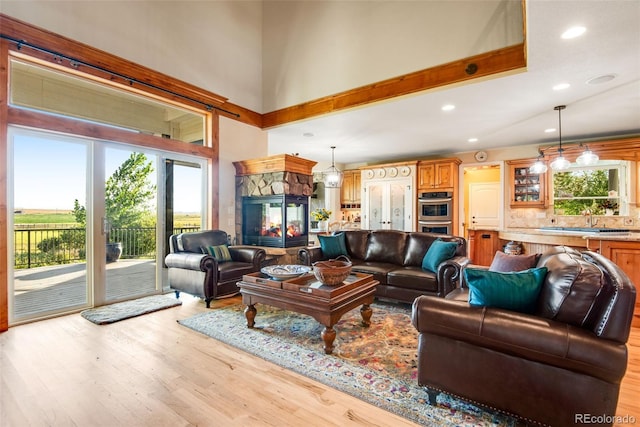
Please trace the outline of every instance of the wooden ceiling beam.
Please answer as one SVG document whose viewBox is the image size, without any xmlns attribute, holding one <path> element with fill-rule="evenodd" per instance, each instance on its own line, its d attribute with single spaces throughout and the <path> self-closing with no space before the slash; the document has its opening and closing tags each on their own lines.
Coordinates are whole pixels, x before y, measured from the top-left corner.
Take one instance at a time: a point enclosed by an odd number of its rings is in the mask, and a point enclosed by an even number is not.
<svg viewBox="0 0 640 427">
<path fill-rule="evenodd" d="M 526 68 L 526 48 L 525 43 L 500 49 L 444 64 L 346 91 L 275 111 L 263 114 L 263 128 L 269 128 L 342 110 L 382 101 L 397 97 L 463 82 Z"/>
</svg>

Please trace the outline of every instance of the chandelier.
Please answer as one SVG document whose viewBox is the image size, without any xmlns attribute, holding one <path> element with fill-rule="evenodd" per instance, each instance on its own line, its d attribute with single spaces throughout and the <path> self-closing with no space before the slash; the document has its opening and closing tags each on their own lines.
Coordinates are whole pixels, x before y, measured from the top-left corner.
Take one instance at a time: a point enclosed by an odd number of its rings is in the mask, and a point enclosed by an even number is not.
<svg viewBox="0 0 640 427">
<path fill-rule="evenodd" d="M 570 161 L 565 158 L 563 154 L 564 150 L 562 147 L 562 138 L 561 111 L 565 109 L 566 105 L 554 106 L 554 110 L 558 111 L 558 121 L 559 143 L 557 151 L 558 155 L 551 163 L 550 166 L 554 171 L 562 171 L 568 169 L 570 166 Z M 599 157 L 594 153 L 584 144 L 580 143 L 580 147 L 585 147 L 585 149 L 576 160 L 576 163 L 581 166 L 587 166 L 592 165 L 598 162 Z M 543 149 L 539 149 L 539 154 L 537 160 L 529 169 L 530 173 L 540 174 L 541 173 L 545 173 L 548 169 L 544 161 L 544 153 Z"/>
<path fill-rule="evenodd" d="M 323 178 L 324 184 L 326 188 L 337 188 L 341 187 L 343 179 L 343 174 L 340 170 L 335 167 L 334 158 L 334 152 L 336 147 L 331 145 L 332 153 L 332 162 L 331 167 L 323 172 Z"/>
</svg>

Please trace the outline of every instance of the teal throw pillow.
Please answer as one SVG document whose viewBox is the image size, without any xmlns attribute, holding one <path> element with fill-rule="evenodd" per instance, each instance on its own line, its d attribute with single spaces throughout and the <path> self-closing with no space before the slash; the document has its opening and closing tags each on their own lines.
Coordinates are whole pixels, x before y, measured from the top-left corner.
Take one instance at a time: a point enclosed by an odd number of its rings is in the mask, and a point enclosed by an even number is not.
<svg viewBox="0 0 640 427">
<path fill-rule="evenodd" d="M 334 235 L 329 236 L 325 235 L 319 235 L 317 236 L 319 240 L 322 252 L 325 257 L 331 258 L 335 258 L 341 255 L 349 256 L 348 255 L 346 247 L 345 234 L 343 233 L 339 233 Z"/>
<path fill-rule="evenodd" d="M 496 272 L 483 269 L 465 268 L 464 273 L 466 282 L 469 289 L 469 304 L 475 306 L 495 307 L 518 312 L 531 313 L 535 311 L 538 297 L 547 272 L 547 267 L 541 267 L 515 272 Z"/>
<path fill-rule="evenodd" d="M 218 245 L 216 246 L 209 246 L 205 248 L 207 253 L 215 258 L 218 262 L 222 262 L 231 261 L 232 259 L 230 252 L 227 245 Z"/>
<path fill-rule="evenodd" d="M 447 242 L 440 239 L 436 239 L 432 243 L 424 257 L 422 263 L 422 269 L 428 270 L 432 272 L 437 272 L 438 265 L 442 262 L 453 257 L 456 252 L 458 244 L 457 242 Z"/>
</svg>

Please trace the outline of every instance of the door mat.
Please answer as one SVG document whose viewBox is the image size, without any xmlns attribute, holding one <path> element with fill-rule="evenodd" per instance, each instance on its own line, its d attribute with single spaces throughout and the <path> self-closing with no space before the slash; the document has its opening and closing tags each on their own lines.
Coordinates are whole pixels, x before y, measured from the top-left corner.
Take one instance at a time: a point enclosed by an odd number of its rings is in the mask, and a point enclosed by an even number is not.
<svg viewBox="0 0 640 427">
<path fill-rule="evenodd" d="M 146 297 L 85 310 L 80 313 L 82 317 L 96 324 L 102 325 L 107 324 L 153 312 L 168 308 L 177 306 L 183 303 L 174 297 L 163 295 L 154 295 Z"/>
</svg>

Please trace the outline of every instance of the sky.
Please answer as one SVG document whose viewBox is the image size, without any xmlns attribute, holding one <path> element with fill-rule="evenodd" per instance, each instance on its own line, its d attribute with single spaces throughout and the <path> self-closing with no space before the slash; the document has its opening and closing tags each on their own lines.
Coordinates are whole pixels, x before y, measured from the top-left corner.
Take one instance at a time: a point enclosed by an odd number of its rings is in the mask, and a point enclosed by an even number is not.
<svg viewBox="0 0 640 427">
<path fill-rule="evenodd" d="M 86 205 L 87 167 L 87 152 L 91 147 L 82 140 L 60 136 L 42 136 L 15 132 L 13 140 L 14 200 L 13 209 L 43 209 L 72 210 L 77 198 L 81 205 Z M 200 212 L 200 186 L 199 169 L 186 167 L 175 167 L 174 172 L 174 209 L 175 213 Z M 106 154 L 106 177 L 110 176 L 130 155 L 132 151 L 108 148 Z M 154 166 L 157 171 L 155 156 L 148 155 Z"/>
</svg>

